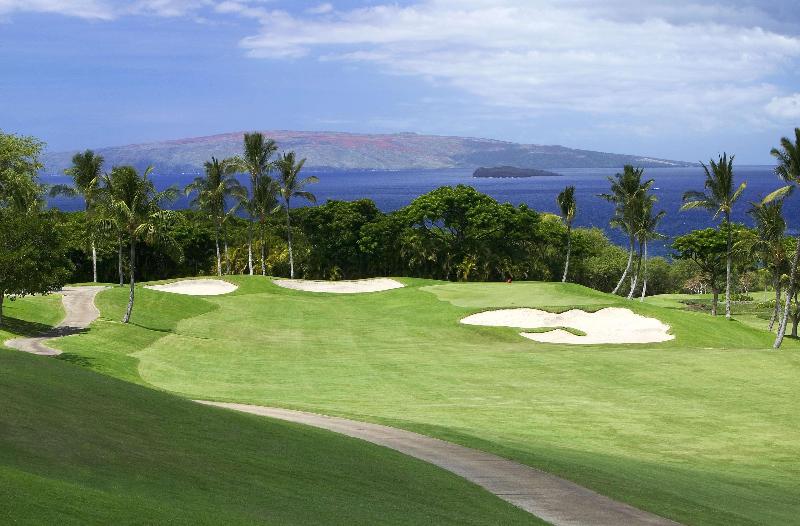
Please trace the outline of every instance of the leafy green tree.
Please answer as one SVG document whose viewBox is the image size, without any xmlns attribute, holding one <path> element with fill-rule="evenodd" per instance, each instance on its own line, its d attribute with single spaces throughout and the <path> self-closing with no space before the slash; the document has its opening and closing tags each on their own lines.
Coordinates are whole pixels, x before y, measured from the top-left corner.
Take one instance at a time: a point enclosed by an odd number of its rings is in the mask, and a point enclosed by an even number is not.
<svg viewBox="0 0 800 526">
<path fill-rule="evenodd" d="M 0 209 L 0 327 L 3 323 L 3 305 L 6 297 L 14 298 L 34 294 L 45 294 L 60 290 L 69 278 L 73 267 L 66 253 L 64 237 L 53 220 L 36 210 L 21 212 L 8 209 Z"/>
<path fill-rule="evenodd" d="M 293 197 L 305 199 L 312 203 L 316 203 L 316 196 L 305 189 L 308 185 L 319 181 L 316 175 L 300 179 L 300 174 L 306 159 L 296 160 L 296 155 L 294 151 L 283 154 L 276 162 L 279 176 L 278 182 L 279 194 L 283 202 L 283 207 L 285 211 L 290 269 L 290 277 L 294 280 L 294 262 L 292 240 L 291 211 L 290 202 Z"/>
<path fill-rule="evenodd" d="M 307 241 L 313 248 L 307 262 L 307 267 L 312 275 L 325 279 L 336 277 L 351 279 L 365 276 L 368 267 L 364 252 L 360 250 L 359 245 L 361 230 L 364 226 L 376 220 L 380 213 L 373 201 L 366 199 L 352 201 L 338 201 L 332 200 L 322 205 L 301 210 L 297 216 Z"/>
<path fill-rule="evenodd" d="M 622 173 L 608 178 L 611 185 L 611 192 L 607 194 L 599 194 L 600 197 L 614 204 L 615 208 L 614 214 L 610 222 L 611 226 L 620 229 L 628 235 L 629 243 L 628 261 L 620 279 L 611 294 L 617 294 L 631 269 L 635 251 L 636 229 L 634 224 L 639 215 L 641 204 L 638 199 L 649 190 L 653 183 L 652 179 L 642 182 L 643 168 L 635 168 L 630 165 L 625 165 Z"/>
<path fill-rule="evenodd" d="M 771 155 L 776 158 L 778 163 L 775 169 L 777 175 L 788 184 L 769 195 L 763 201 L 767 203 L 788 195 L 796 186 L 800 185 L 800 128 L 795 128 L 794 142 L 787 137 L 781 139 L 781 147 L 771 149 Z M 800 234 L 792 261 L 788 291 L 782 318 L 774 345 L 776 349 L 780 347 L 785 333 L 788 320 L 790 303 L 796 294 L 796 276 L 798 269 L 798 260 L 800 260 Z"/>
<path fill-rule="evenodd" d="M 557 197 L 557 203 L 563 219 L 567 228 L 567 247 L 562 283 L 567 281 L 571 253 L 572 243 L 572 226 L 577 210 L 577 206 L 575 196 L 575 186 L 567 186 Z"/>
<path fill-rule="evenodd" d="M 250 276 L 254 274 L 253 261 L 253 222 L 258 221 L 263 225 L 263 221 L 259 219 L 256 211 L 260 206 L 254 201 L 258 198 L 257 194 L 260 185 L 262 190 L 272 188 L 269 175 L 273 165 L 271 158 L 277 150 L 277 146 L 274 140 L 268 139 L 261 132 L 245 133 L 243 143 L 243 154 L 241 158 L 235 158 L 238 169 L 247 172 L 250 176 L 250 182 L 249 195 L 244 199 L 239 198 L 243 208 L 248 212 L 250 219 L 250 225 L 248 231 L 248 267 Z M 265 273 L 264 258 L 262 253 L 262 273 Z M 262 236 L 262 251 L 264 245 Z"/>
<path fill-rule="evenodd" d="M 186 186 L 184 191 L 187 196 L 197 194 L 191 201 L 191 206 L 206 212 L 211 216 L 215 226 L 215 239 L 218 277 L 222 275 L 222 257 L 220 249 L 220 240 L 224 223 L 229 211 L 227 207 L 227 201 L 241 192 L 241 186 L 235 177 L 237 163 L 229 159 L 220 160 L 213 157 L 204 164 L 205 175 L 195 178 L 192 183 Z M 225 244 L 225 256 L 228 261 L 227 240 Z"/>
<path fill-rule="evenodd" d="M 93 223 L 96 218 L 95 212 L 102 175 L 103 157 L 90 150 L 75 154 L 72 159 L 72 166 L 65 170 L 66 175 L 72 176 L 73 185 L 54 185 L 50 191 L 50 195 L 63 195 L 71 197 L 82 196 L 84 200 L 85 215 L 89 229 L 90 245 L 92 257 L 92 268 L 93 282 L 98 282 L 96 235 Z"/>
<path fill-rule="evenodd" d="M 53 222 L 44 217 L 40 210 L 42 187 L 38 181 L 38 170 L 42 167 L 38 159 L 44 144 L 32 137 L 24 137 L 0 132 L 0 324 L 2 324 L 2 308 L 6 296 L 14 297 L 37 293 L 42 294 L 59 290 L 70 276 L 71 264 L 65 253 L 63 239 Z"/>
<path fill-rule="evenodd" d="M 721 286 L 720 279 L 726 273 L 727 249 L 727 242 L 729 225 L 724 225 L 721 230 L 711 228 L 696 230 L 682 236 L 677 237 L 673 242 L 672 246 L 677 252 L 674 257 L 680 260 L 688 260 L 693 262 L 699 270 L 704 279 L 710 286 L 713 294 L 712 305 L 712 315 L 716 317 Z"/>
<path fill-rule="evenodd" d="M 173 200 L 178 196 L 178 190 L 173 187 L 161 192 L 156 191 L 155 186 L 149 178 L 153 168 L 149 166 L 141 176 L 134 167 L 129 166 L 113 167 L 107 182 L 113 181 L 113 188 L 106 184 L 108 204 L 112 219 L 122 232 L 124 230 L 130 244 L 129 279 L 130 287 L 128 304 L 122 322 L 129 323 L 134 306 L 135 292 L 136 252 L 137 242 L 159 243 L 166 246 L 175 245 L 170 235 L 169 224 L 175 221 L 177 216 L 173 211 L 162 209 L 161 204 Z"/>
<path fill-rule="evenodd" d="M 746 187 L 746 183 L 741 183 L 737 188 L 734 182 L 733 162 L 734 156 L 729 157 L 724 152 L 717 162 L 711 160 L 708 165 L 702 164 L 705 174 L 705 192 L 693 191 L 686 192 L 683 197 L 684 203 L 680 210 L 686 210 L 698 208 L 704 208 L 714 213 L 714 219 L 721 213 L 724 217 L 724 224 L 730 225 L 731 213 L 734 205 Z M 726 319 L 731 317 L 731 285 L 732 247 L 732 229 L 728 228 L 726 263 Z"/>
<path fill-rule="evenodd" d="M 44 144 L 36 138 L 4 133 L 0 130 L 0 208 L 8 208 L 18 211 L 26 211 L 34 208 L 38 208 L 41 203 L 41 186 L 38 181 L 38 172 L 42 167 L 39 158 Z"/>
</svg>

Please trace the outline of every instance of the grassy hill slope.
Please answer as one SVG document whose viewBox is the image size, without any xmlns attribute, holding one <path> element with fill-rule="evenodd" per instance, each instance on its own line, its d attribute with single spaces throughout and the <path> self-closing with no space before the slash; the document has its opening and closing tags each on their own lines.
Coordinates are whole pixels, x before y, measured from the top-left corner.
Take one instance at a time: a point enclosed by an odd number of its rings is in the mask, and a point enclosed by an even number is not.
<svg viewBox="0 0 800 526">
<path fill-rule="evenodd" d="M 540 524 L 535 518 L 452 474 L 386 449 L 320 430 L 199 405 L 180 398 L 103 375 L 60 361 L 0 349 L 0 524 L 222 524 Z M 57 297 L 25 299 L 11 304 L 12 328 L 49 326 L 61 316 Z"/>
</svg>

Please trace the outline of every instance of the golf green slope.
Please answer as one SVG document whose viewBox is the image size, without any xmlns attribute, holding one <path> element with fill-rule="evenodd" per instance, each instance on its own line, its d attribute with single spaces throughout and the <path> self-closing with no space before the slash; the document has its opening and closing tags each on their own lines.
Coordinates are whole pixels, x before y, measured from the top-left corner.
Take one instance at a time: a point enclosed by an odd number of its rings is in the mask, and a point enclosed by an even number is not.
<svg viewBox="0 0 800 526">
<path fill-rule="evenodd" d="M 456 476 L 387 449 L 320 430 L 204 406 L 174 396 L 125 382 L 56 360 L 0 349 L 0 524 L 417 524 L 541 524 L 535 518 Z M 0 334 L 5 339 L 21 328 L 31 329 L 52 324 L 61 314 L 57 296 L 14 302 L 8 310 L 12 331 Z"/>
<path fill-rule="evenodd" d="M 127 294 L 123 289 L 108 290 L 98 299 L 105 318 L 92 333 L 63 340 L 66 358 L 186 396 L 304 409 L 394 425 L 496 453 L 554 473 L 641 508 L 690 524 L 792 524 L 800 515 L 800 416 L 794 407 L 800 388 L 800 359 L 797 342 L 790 340 L 781 352 L 770 351 L 771 334 L 735 321 L 625 300 L 576 286 L 549 283 L 459 284 L 406 279 L 407 288 L 366 295 L 315 294 L 282 289 L 261 278 L 233 278 L 241 289 L 228 296 L 193 298 L 142 290 L 131 328 L 118 324 Z M 536 307 L 559 311 L 575 307 L 625 306 L 669 324 L 677 339 L 659 344 L 574 347 L 536 343 L 522 338 L 515 329 L 463 326 L 458 321 L 471 312 L 513 306 Z"/>
</svg>

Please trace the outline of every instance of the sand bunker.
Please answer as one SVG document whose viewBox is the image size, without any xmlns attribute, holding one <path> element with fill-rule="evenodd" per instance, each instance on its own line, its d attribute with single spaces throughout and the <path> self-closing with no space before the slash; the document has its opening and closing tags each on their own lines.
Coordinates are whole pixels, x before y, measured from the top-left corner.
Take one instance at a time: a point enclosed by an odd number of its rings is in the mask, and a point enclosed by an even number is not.
<svg viewBox="0 0 800 526">
<path fill-rule="evenodd" d="M 206 296 L 227 294 L 235 291 L 238 287 L 226 281 L 214 279 L 199 279 L 195 280 L 183 280 L 161 285 L 149 285 L 144 287 L 146 288 L 164 292 L 195 296 Z"/>
<path fill-rule="evenodd" d="M 520 308 L 489 311 L 472 315 L 462 319 L 461 323 L 473 325 L 520 328 L 524 329 L 565 327 L 583 332 L 586 336 L 578 336 L 567 331 L 559 329 L 538 333 L 521 332 L 522 336 L 538 342 L 568 344 L 614 344 L 663 342 L 674 339 L 674 335 L 668 333 L 669 327 L 658 320 L 639 315 L 626 308 L 605 308 L 593 313 L 575 309 L 560 314 L 556 314 L 536 309 Z"/>
<path fill-rule="evenodd" d="M 388 278 L 369 279 L 348 281 L 327 281 L 274 279 L 272 282 L 281 287 L 308 292 L 317 292 L 346 294 L 376 292 L 400 288 L 405 287 L 401 282 Z"/>
</svg>

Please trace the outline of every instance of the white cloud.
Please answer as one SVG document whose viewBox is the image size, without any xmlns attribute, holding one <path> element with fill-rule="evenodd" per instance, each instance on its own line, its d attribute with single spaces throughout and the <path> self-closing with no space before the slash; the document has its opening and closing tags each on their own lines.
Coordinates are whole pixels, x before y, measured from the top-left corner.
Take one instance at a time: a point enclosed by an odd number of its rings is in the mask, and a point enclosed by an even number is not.
<svg viewBox="0 0 800 526">
<path fill-rule="evenodd" d="M 795 93 L 791 95 L 782 97 L 774 97 L 766 106 L 766 110 L 768 114 L 779 119 L 800 119 L 800 93 Z"/>
<path fill-rule="evenodd" d="M 333 5 L 329 3 L 323 3 L 308 9 L 307 8 L 306 13 L 314 15 L 326 14 L 332 12 L 334 9 Z"/>
<path fill-rule="evenodd" d="M 109 6 L 107 2 L 100 0 L 0 0 L 0 15 L 18 12 L 33 12 L 59 14 L 89 19 L 95 19 L 108 20 L 114 18 L 114 10 Z"/>
<path fill-rule="evenodd" d="M 674 121 L 684 115 L 698 126 L 710 126 L 727 113 L 755 123 L 764 116 L 761 110 L 772 98 L 783 95 L 780 88 L 767 82 L 773 74 L 794 65 L 800 55 L 800 38 L 764 29 L 747 22 L 758 19 L 753 7 L 726 8 L 713 4 L 653 2 L 643 9 L 629 1 L 602 2 L 586 0 L 424 0 L 412 5 L 388 4 L 335 12 L 324 18 L 298 16 L 276 11 L 267 15 L 260 33 L 243 39 L 241 44 L 252 57 L 277 58 L 316 57 L 320 59 L 372 63 L 393 74 L 410 75 L 457 87 L 491 104 L 533 112 L 568 110 L 598 114 L 623 114 Z"/>
<path fill-rule="evenodd" d="M 126 15 L 136 14 L 169 17 L 185 16 L 213 4 L 212 0 L 132 0 L 126 1 L 104 0 L 0 0 L 0 15 L 20 12 L 49 13 L 88 19 L 111 20 Z"/>
</svg>

